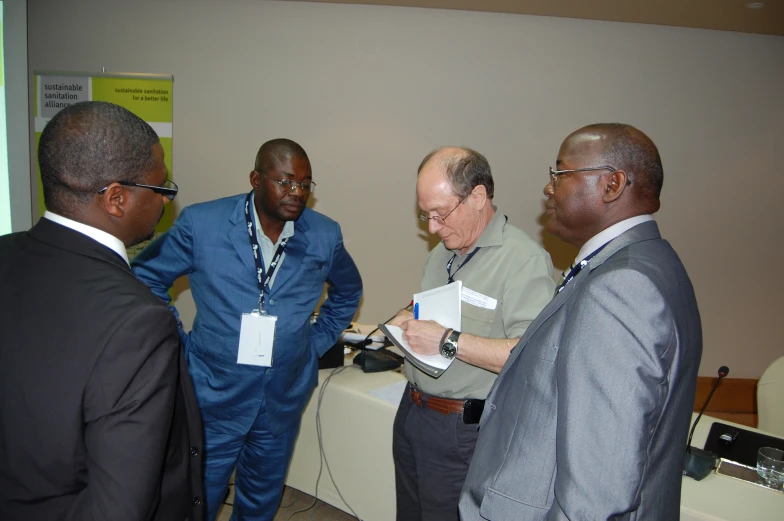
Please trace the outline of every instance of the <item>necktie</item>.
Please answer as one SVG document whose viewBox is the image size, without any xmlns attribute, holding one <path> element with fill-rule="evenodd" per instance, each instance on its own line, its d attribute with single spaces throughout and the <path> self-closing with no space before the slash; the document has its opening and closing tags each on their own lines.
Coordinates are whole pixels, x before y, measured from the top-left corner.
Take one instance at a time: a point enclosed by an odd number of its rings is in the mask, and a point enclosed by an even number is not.
<svg viewBox="0 0 784 521">
<path fill-rule="evenodd" d="M 573 264 L 568 272 L 565 272 L 556 288 L 555 292 L 556 296 L 579 272 L 580 272 L 584 265 L 587 265 L 587 261 L 585 259 L 579 263 Z"/>
<path fill-rule="evenodd" d="M 575 265 L 573 262 L 569 267 L 562 272 L 561 276 L 558 281 L 557 286 L 558 287 L 559 287 L 563 284 L 565 279 L 572 269 L 574 269 Z"/>
</svg>

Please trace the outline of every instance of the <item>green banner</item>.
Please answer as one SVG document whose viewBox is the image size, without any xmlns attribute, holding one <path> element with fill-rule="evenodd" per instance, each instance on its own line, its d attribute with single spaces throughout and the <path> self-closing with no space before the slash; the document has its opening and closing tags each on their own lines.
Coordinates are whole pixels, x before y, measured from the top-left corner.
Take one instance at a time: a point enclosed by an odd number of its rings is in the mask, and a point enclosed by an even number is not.
<svg viewBox="0 0 784 521">
<path fill-rule="evenodd" d="M 35 94 L 34 121 L 36 149 L 42 132 L 46 124 L 62 108 L 81 101 L 104 101 L 114 103 L 129 110 L 147 122 L 154 128 L 158 135 L 165 154 L 165 162 L 169 172 L 169 179 L 173 180 L 172 153 L 173 93 L 173 77 L 166 75 L 117 74 L 100 74 L 61 72 L 35 72 Z M 166 204 L 164 216 L 156 229 L 156 235 L 168 229 L 174 221 L 173 204 Z M 45 208 L 39 168 L 36 161 L 39 212 L 43 215 Z M 143 249 L 146 243 L 128 249 L 129 259 Z"/>
</svg>

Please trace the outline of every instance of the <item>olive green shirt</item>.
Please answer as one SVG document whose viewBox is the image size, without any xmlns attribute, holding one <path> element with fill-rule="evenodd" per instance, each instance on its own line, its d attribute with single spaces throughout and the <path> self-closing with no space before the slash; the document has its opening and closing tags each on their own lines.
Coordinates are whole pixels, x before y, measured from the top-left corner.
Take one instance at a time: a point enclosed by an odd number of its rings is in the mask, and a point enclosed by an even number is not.
<svg viewBox="0 0 784 521">
<path fill-rule="evenodd" d="M 453 254 L 458 253 L 451 267 L 454 280 L 461 280 L 464 287 L 498 300 L 494 310 L 477 307 L 466 302 L 462 303 L 461 332 L 488 338 L 518 338 L 554 295 L 555 285 L 552 275 L 553 269 L 549 254 L 529 235 L 507 222 L 503 213 L 497 211 L 475 244 L 479 250 L 467 263 L 462 264 L 471 253 L 460 255 L 459 251 L 449 251 L 441 242 L 432 250 L 425 265 L 421 286 L 422 292 L 447 284 L 448 278 L 446 267 Z M 492 372 L 455 359 L 448 369 L 438 378 L 433 378 L 406 362 L 405 373 L 411 383 L 427 394 L 456 399 L 472 398 L 485 399 L 497 375 Z"/>
</svg>

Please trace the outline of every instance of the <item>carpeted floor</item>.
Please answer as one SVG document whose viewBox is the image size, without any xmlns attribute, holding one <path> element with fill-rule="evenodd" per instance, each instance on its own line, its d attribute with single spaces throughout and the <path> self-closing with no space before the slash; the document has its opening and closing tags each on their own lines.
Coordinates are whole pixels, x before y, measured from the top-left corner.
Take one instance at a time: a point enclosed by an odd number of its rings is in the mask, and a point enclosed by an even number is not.
<svg viewBox="0 0 784 521">
<path fill-rule="evenodd" d="M 281 505 L 276 514 L 274 520 L 279 521 L 356 521 L 356 518 L 319 500 L 314 503 L 314 498 L 311 496 L 292 488 L 284 487 Z M 218 516 L 217 521 L 229 521 L 232 511 L 231 505 L 234 499 L 234 486 L 230 484 L 230 493 Z M 296 513 L 295 512 L 311 507 L 304 512 Z"/>
</svg>

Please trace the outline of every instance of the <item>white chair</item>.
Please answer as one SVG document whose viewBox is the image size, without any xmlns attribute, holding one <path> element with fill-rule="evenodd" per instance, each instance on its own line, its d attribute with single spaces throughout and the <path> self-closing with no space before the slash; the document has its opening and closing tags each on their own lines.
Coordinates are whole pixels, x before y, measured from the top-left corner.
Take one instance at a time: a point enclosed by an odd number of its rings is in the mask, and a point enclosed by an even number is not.
<svg viewBox="0 0 784 521">
<path fill-rule="evenodd" d="M 757 383 L 758 428 L 778 436 L 784 436 L 784 355 L 772 363 L 765 371 Z"/>
</svg>

